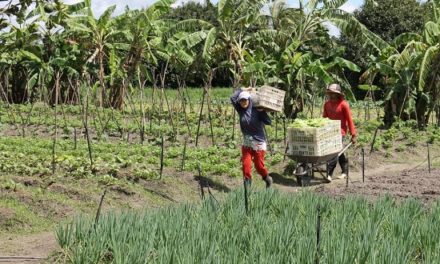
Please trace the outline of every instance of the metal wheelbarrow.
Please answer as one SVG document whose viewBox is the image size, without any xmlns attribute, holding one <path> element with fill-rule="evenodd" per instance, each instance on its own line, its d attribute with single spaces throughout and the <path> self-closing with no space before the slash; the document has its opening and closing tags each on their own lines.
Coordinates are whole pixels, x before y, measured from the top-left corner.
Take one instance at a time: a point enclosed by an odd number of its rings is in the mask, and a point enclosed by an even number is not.
<svg viewBox="0 0 440 264">
<path fill-rule="evenodd" d="M 315 172 L 320 173 L 326 180 L 328 176 L 328 164 L 337 160 L 352 144 L 351 141 L 350 143 L 343 148 L 343 149 L 338 152 L 336 152 L 322 156 L 312 156 L 290 155 L 285 155 L 289 158 L 296 161 L 297 163 L 296 167 L 293 174 L 296 178 L 298 185 L 302 186 L 306 186 L 310 185 L 311 179 L 315 178 Z M 326 167 L 324 172 L 319 168 L 325 165 Z"/>
</svg>

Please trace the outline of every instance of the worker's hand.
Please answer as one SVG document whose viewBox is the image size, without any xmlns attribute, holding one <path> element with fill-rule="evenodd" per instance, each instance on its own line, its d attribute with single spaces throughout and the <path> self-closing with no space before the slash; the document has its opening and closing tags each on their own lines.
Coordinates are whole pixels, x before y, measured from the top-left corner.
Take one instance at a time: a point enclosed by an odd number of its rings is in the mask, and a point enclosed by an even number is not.
<svg viewBox="0 0 440 264">
<path fill-rule="evenodd" d="M 257 91 L 256 90 L 256 88 L 254 87 L 242 87 L 241 89 L 242 91 L 246 91 L 250 93 Z"/>
<path fill-rule="evenodd" d="M 355 145 L 356 143 L 356 137 L 354 136 L 352 136 L 351 139 L 352 144 Z"/>
</svg>

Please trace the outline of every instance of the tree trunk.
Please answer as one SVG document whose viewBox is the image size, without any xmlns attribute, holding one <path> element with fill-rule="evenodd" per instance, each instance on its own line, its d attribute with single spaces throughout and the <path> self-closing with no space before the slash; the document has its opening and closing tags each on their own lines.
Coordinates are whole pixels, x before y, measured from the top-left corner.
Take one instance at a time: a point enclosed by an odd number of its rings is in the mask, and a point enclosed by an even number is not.
<svg viewBox="0 0 440 264">
<path fill-rule="evenodd" d="M 10 95 L 9 101 L 13 103 L 20 104 L 26 102 L 28 98 L 28 93 L 26 87 L 27 84 L 27 80 L 26 69 L 22 67 L 19 65 L 15 65 L 12 71 L 12 92 Z"/>
</svg>

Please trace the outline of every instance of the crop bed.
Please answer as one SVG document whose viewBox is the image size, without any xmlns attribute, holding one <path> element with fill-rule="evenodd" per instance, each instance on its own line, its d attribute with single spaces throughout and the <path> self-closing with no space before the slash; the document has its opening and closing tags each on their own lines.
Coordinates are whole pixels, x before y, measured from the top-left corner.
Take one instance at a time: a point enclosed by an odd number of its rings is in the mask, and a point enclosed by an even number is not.
<svg viewBox="0 0 440 264">
<path fill-rule="evenodd" d="M 95 225 L 93 219 L 81 217 L 70 224 L 61 226 L 57 231 L 57 239 L 64 253 L 59 257 L 68 263 L 314 263 L 318 262 L 325 263 L 440 263 L 440 225 L 437 219 L 440 212 L 440 204 L 436 203 L 428 210 L 419 201 L 412 199 L 399 203 L 388 197 L 372 203 L 366 199 L 356 198 L 337 200 L 308 192 L 293 195 L 283 194 L 270 190 L 266 191 L 252 192 L 250 199 L 250 209 L 247 214 L 244 207 L 242 191 L 233 192 L 222 204 L 208 198 L 200 205 L 187 205 L 160 209 L 156 211 L 128 212 L 121 215 L 107 214 Z M 319 248 L 317 244 L 317 233 L 320 229 Z M 316 225 L 319 214 L 320 225 Z"/>
</svg>

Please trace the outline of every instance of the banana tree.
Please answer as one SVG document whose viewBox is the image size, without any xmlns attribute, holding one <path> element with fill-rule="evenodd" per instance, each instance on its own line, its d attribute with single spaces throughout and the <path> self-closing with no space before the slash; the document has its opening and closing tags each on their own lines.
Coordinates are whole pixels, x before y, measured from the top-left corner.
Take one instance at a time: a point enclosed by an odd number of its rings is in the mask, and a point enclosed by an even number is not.
<svg viewBox="0 0 440 264">
<path fill-rule="evenodd" d="M 30 72 L 36 69 L 29 69 L 35 66 L 28 63 L 25 56 L 22 54 L 39 54 L 38 57 L 42 54 L 41 46 L 39 42 L 40 36 L 37 23 L 33 23 L 26 26 L 21 25 L 17 26 L 12 26 L 9 32 L 1 33 L 4 40 L 2 47 L 0 49 L 0 55 L 3 74 L 5 84 L 3 88 L 5 99 L 12 103 L 23 103 L 29 100 L 30 92 L 29 92 L 32 87 L 27 83 L 31 78 Z"/>
<path fill-rule="evenodd" d="M 115 5 L 108 7 L 101 16 L 97 20 L 94 16 L 91 4 L 91 0 L 84 0 L 86 15 L 73 17 L 68 20 L 70 30 L 75 32 L 79 37 L 80 40 L 84 42 L 83 45 L 89 48 L 89 57 L 86 62 L 87 63 L 93 62 L 97 58 L 99 67 L 98 72 L 98 77 L 100 85 L 99 90 L 96 95 L 97 96 L 98 106 L 103 107 L 105 103 L 108 106 L 107 88 L 107 84 L 105 80 L 105 62 L 109 55 L 109 52 L 112 48 L 111 43 L 115 36 L 121 33 L 121 32 L 115 29 L 115 20 L 112 15 L 116 7 Z"/>
<path fill-rule="evenodd" d="M 132 81 L 135 77 L 140 64 L 144 61 L 149 62 L 154 65 L 157 65 L 157 55 L 156 51 L 159 47 L 163 31 L 168 27 L 162 17 L 168 12 L 173 1 L 169 0 L 160 0 L 151 5 L 144 10 L 136 11 L 129 11 L 116 19 L 116 24 L 119 31 L 123 37 L 118 44 L 110 44 L 118 49 L 121 56 L 121 65 L 120 69 L 123 69 L 124 74 L 124 78 L 120 78 L 111 85 L 111 106 L 120 110 L 123 106 L 127 83 Z"/>
<path fill-rule="evenodd" d="M 439 20 L 440 8 L 440 1 L 432 0 L 434 20 L 426 22 L 422 35 L 414 33 L 405 33 L 399 36 L 393 41 L 391 46 L 382 50 L 380 56 L 373 57 L 370 69 L 365 72 L 362 77 L 371 82 L 379 73 L 385 88 L 385 114 L 384 121 L 388 126 L 398 118 L 404 120 L 412 119 L 417 120 L 418 125 L 422 128 L 426 126 L 432 113 L 438 109 L 440 94 L 440 87 L 439 83 L 440 75 L 440 24 Z"/>
<path fill-rule="evenodd" d="M 338 26 L 342 33 L 353 35 L 374 49 L 378 49 L 387 45 L 365 28 L 350 14 L 339 8 L 348 1 L 300 1 L 299 8 L 287 8 L 284 0 L 276 0 L 269 7 L 269 13 L 263 17 L 269 27 L 253 34 L 254 44 L 250 49 L 257 49 L 262 46 L 266 52 L 266 56 L 277 62 L 274 75 L 268 78 L 270 84 L 280 87 L 286 91 L 285 112 L 286 116 L 295 117 L 298 112 L 302 111 L 303 107 L 308 101 L 312 102 L 317 94 L 322 95 L 322 89 L 316 91 L 316 87 L 322 87 L 330 82 L 339 82 L 352 98 L 351 88 L 344 75 L 344 69 L 349 70 L 359 71 L 358 67 L 352 63 L 341 58 L 341 52 L 329 35 L 328 30 L 324 27 L 325 23 L 331 22 Z"/>
<path fill-rule="evenodd" d="M 69 58 L 69 66 L 64 69 L 69 71 L 69 73 L 60 75 L 66 78 L 73 72 L 78 72 L 73 68 L 78 68 L 76 64 L 77 58 L 79 52 L 77 43 L 69 42 L 68 33 L 69 27 L 67 21 L 71 17 L 79 15 L 84 10 L 85 6 L 83 2 L 81 2 L 69 5 L 57 0 L 47 2 L 39 2 L 36 7 L 26 17 L 28 21 L 32 20 L 45 25 L 39 28 L 39 31 L 42 43 L 41 52 L 41 65 L 49 65 L 51 60 L 63 58 Z M 41 67 L 39 82 L 40 87 L 54 87 L 56 81 L 52 78 L 48 78 L 46 81 L 44 77 L 47 67 Z M 56 99 L 55 91 L 52 88 L 51 95 L 51 104 L 53 104 Z M 64 93 L 61 84 L 63 80 L 59 80 L 61 88 L 59 92 L 60 100 Z M 65 96 L 67 100 L 68 95 Z"/>
</svg>

